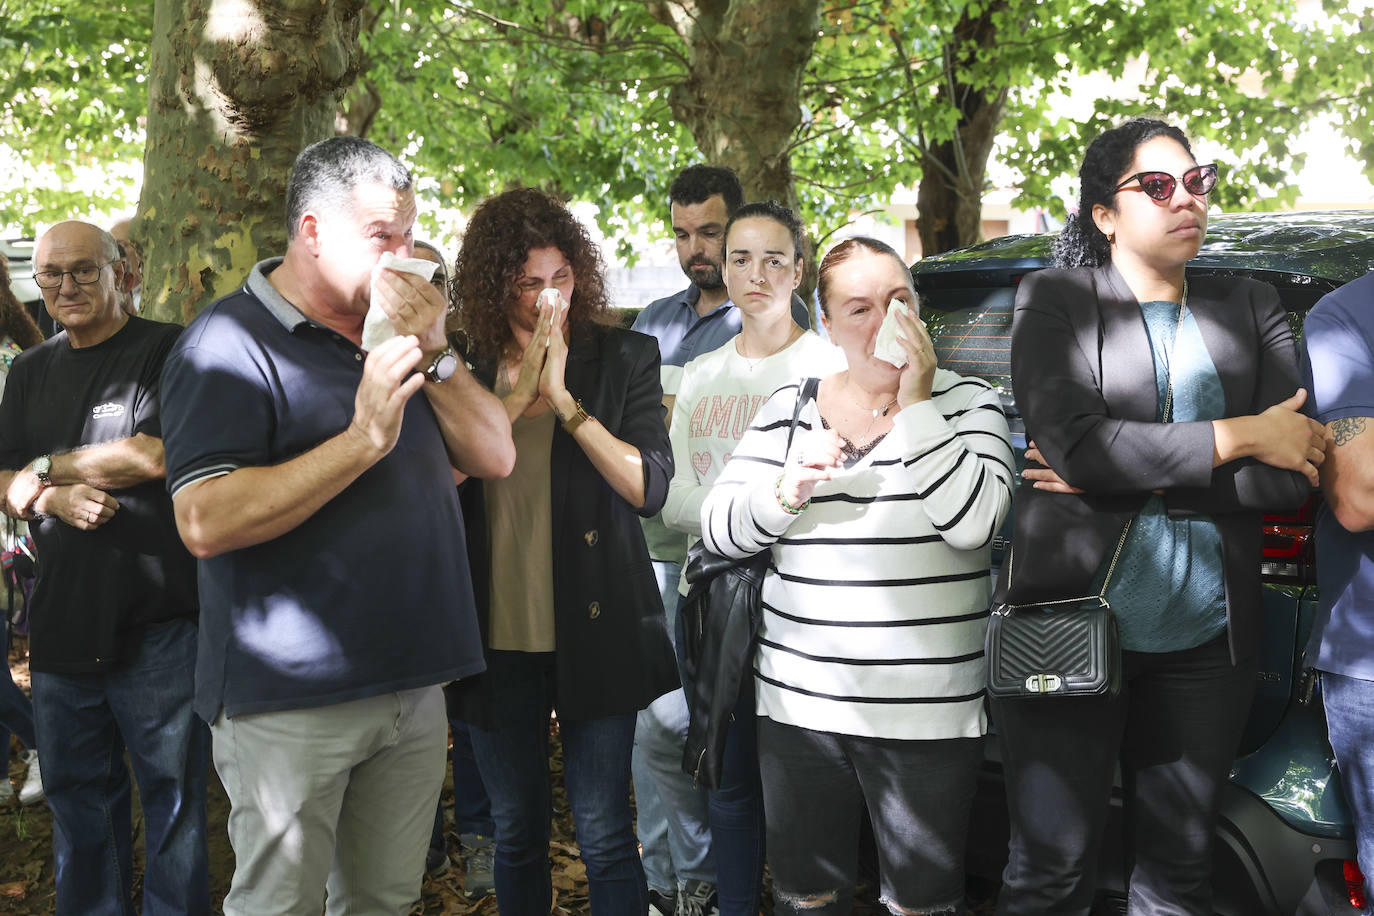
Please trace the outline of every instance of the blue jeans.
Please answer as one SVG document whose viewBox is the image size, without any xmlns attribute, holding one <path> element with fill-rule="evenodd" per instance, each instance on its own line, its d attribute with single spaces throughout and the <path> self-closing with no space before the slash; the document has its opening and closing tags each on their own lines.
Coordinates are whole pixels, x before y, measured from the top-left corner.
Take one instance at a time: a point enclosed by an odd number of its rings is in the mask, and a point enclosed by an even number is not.
<svg viewBox="0 0 1374 916">
<path fill-rule="evenodd" d="M 548 771 L 549 721 L 555 702 L 555 654 L 490 651 L 486 674 L 498 703 L 492 731 L 471 726 L 472 746 L 490 799 L 496 827 L 494 879 L 499 908 L 503 916 L 547 916 L 553 901 L 548 857 L 553 795 Z M 592 916 L 622 916 L 647 912 L 647 887 L 634 833 L 630 802 L 630 770 L 636 715 L 629 713 L 592 720 L 560 721 L 565 783 L 588 881 Z"/>
<path fill-rule="evenodd" d="M 659 697 L 637 715 L 633 770 L 638 832 L 649 887 L 675 894 L 678 883 L 692 880 L 716 883 L 716 867 L 712 854 L 707 792 L 682 770 L 682 758 L 688 725 L 688 710 L 685 695 L 680 688 Z M 653 561 L 653 566 L 667 614 L 669 630 L 676 639 L 677 593 L 681 564 Z"/>
<path fill-rule="evenodd" d="M 765 825 L 763 796 L 758 758 L 755 713 L 754 681 L 752 675 L 744 680 L 727 731 L 722 767 L 720 788 L 709 792 L 709 817 L 713 850 L 716 866 L 719 911 L 722 916 L 755 916 L 759 911 L 765 853 Z M 677 655 L 684 691 L 690 693 L 693 686 L 687 674 L 683 647 L 685 643 L 684 623 L 679 602 L 675 633 Z"/>
<path fill-rule="evenodd" d="M 177 620 L 149 627 L 129 659 L 110 673 L 81 676 L 34 672 L 32 678 L 37 731 L 42 748 L 43 784 L 53 816 L 57 914 L 131 914 L 131 784 L 123 756 L 126 748 L 139 789 L 145 823 L 147 856 L 142 905 L 143 916 L 210 913 L 206 828 L 206 792 L 210 731 L 192 710 L 197 628 L 191 621 Z"/>
<path fill-rule="evenodd" d="M 7 616 L 0 608 L 0 648 L 4 655 L 4 673 L 0 680 L 0 760 L 8 761 L 11 730 L 29 750 L 37 749 L 32 702 L 13 681 L 8 664 L 9 635 Z"/>
<path fill-rule="evenodd" d="M 454 829 L 457 834 L 477 834 L 488 837 L 494 836 L 495 829 L 491 814 L 491 806 L 475 759 L 468 723 L 451 717 L 448 719 L 451 737 L 451 756 L 454 791 Z M 430 845 L 432 851 L 444 851 L 446 847 L 444 838 L 442 801 L 438 807 Z"/>
<path fill-rule="evenodd" d="M 1374 681 L 1322 671 L 1321 687 L 1331 746 L 1335 754 L 1342 785 L 1355 817 L 1357 852 L 1361 866 L 1367 873 L 1365 885 L 1367 897 L 1374 886 L 1369 877 L 1374 871 Z"/>
</svg>

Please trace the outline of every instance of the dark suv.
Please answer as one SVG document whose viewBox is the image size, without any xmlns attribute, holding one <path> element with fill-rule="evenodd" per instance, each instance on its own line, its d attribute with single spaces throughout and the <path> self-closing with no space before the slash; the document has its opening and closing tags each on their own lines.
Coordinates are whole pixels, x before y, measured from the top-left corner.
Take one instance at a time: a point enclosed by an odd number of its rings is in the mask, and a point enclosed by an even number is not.
<svg viewBox="0 0 1374 916">
<path fill-rule="evenodd" d="M 1335 771 L 1319 695 L 1304 705 L 1302 695 L 1303 652 L 1316 608 L 1315 558 L 1312 533 L 1313 503 L 1299 513 L 1265 517 L 1263 562 L 1265 634 L 1253 707 L 1223 800 L 1214 871 L 1217 913 L 1227 916 L 1291 916 L 1295 914 L 1358 914 L 1363 904 L 1351 816 Z M 942 367 L 985 378 L 1001 390 L 1019 460 L 1025 440 L 1009 379 L 1010 332 L 1015 289 L 1025 274 L 1048 266 L 1053 235 L 1013 236 L 919 261 L 911 268 Z M 1322 295 L 1374 268 L 1374 211 L 1229 215 L 1212 218 L 1200 256 L 1188 266 L 1190 275 L 1254 277 L 1274 285 L 1299 336 L 1305 314 Z M 991 741 L 972 826 L 968 863 L 970 873 L 997 879 L 1006 861 L 1007 817 L 997 747 Z M 1100 880 L 1102 913 L 1125 912 L 1119 780 Z M 1002 538 L 994 546 L 994 563 L 1000 562 Z"/>
</svg>

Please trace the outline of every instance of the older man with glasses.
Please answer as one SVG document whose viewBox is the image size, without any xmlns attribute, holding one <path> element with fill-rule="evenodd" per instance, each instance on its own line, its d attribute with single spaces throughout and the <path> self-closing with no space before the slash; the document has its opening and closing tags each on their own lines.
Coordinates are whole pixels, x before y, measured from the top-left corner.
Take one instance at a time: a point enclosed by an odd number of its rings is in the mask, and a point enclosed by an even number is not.
<svg viewBox="0 0 1374 916">
<path fill-rule="evenodd" d="M 123 266 L 114 237 L 93 225 L 69 220 L 52 227 L 36 245 L 34 276 L 48 312 L 65 331 L 15 357 L 0 405 L 0 469 L 4 513 L 29 520 L 41 560 L 31 606 L 31 669 L 37 736 L 44 750 L 42 778 L 54 819 L 57 914 L 132 914 L 131 788 L 125 750 L 138 783 L 147 847 L 142 910 L 145 916 L 210 912 L 205 824 L 209 732 L 192 711 L 198 614 L 194 561 L 177 536 L 165 478 L 158 390 L 162 364 L 182 328 L 129 316 L 122 309 Z"/>
</svg>

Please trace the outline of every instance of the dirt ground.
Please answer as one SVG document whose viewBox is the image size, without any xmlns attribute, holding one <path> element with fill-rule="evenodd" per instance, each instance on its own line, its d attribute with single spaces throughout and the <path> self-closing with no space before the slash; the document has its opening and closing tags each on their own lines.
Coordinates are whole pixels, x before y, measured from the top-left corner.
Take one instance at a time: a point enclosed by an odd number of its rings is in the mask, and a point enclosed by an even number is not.
<svg viewBox="0 0 1374 916">
<path fill-rule="evenodd" d="M 0 809 L 0 915 L 45 916 L 54 912 L 53 868 L 51 851 L 52 819 L 46 804 L 21 809 L 17 805 Z M 570 810 L 562 787 L 561 755 L 555 725 L 551 730 L 555 809 L 550 855 L 553 867 L 554 916 L 581 916 L 589 913 L 585 869 L 578 856 Z M 455 861 L 444 874 L 425 878 L 421 900 L 411 912 L 428 916 L 495 916 L 499 913 L 494 896 L 471 902 L 463 893 L 463 868 Z M 233 869 L 233 854 L 226 831 L 229 803 L 212 769 L 210 773 L 208 824 L 211 891 L 214 913 L 221 913 L 220 904 L 227 892 Z M 11 671 L 18 686 L 28 692 L 27 644 L 23 638 L 15 635 L 10 658 Z M 863 881 L 856 897 L 854 913 L 886 916 L 887 910 L 877 903 L 872 881 Z M 142 815 L 135 804 L 135 900 L 139 899 L 142 864 Z M 984 891 L 971 900 L 973 915 L 992 912 Z M 451 812 L 452 790 L 451 774 L 444 787 L 444 809 Z M 771 894 L 766 884 L 762 911 L 765 916 L 772 916 Z M 11 777 L 22 786 L 23 769 L 16 759 Z"/>
</svg>

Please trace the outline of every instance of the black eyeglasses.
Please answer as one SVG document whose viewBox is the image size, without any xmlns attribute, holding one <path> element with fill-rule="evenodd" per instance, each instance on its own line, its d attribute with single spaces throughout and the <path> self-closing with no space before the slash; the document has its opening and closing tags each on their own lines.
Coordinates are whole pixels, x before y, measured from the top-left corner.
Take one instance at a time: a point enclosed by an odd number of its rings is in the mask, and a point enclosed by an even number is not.
<svg viewBox="0 0 1374 916">
<path fill-rule="evenodd" d="M 1169 200 L 1173 195 L 1177 184 L 1181 182 L 1186 191 L 1196 197 L 1205 197 L 1216 185 L 1218 178 L 1218 168 L 1216 164 L 1195 165 L 1178 178 L 1164 171 L 1150 171 L 1137 173 L 1124 180 L 1115 190 L 1120 192 L 1133 182 L 1139 181 L 1138 189 L 1154 200 L 1163 202 Z"/>
<path fill-rule="evenodd" d="M 66 275 L 70 275 L 77 285 L 88 285 L 96 283 L 99 279 L 100 271 L 115 261 L 111 261 L 100 265 L 79 267 L 69 271 L 55 271 L 51 270 L 35 271 L 32 276 L 36 285 L 44 289 L 52 289 L 59 288 L 62 284 Z"/>
</svg>

